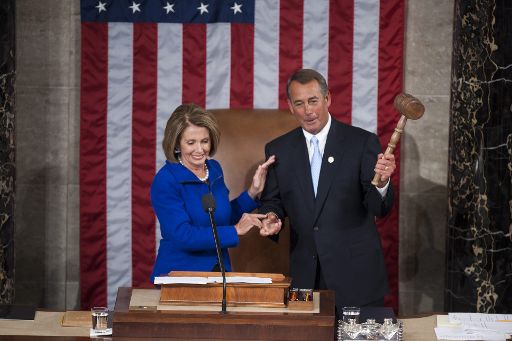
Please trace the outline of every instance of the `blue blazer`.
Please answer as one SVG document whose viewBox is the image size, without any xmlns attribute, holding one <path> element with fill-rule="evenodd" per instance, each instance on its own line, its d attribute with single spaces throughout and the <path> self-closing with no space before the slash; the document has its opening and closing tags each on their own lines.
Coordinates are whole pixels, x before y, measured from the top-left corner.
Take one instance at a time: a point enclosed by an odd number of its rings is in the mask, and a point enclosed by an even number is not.
<svg viewBox="0 0 512 341">
<path fill-rule="evenodd" d="M 160 224 L 161 239 L 151 279 L 153 281 L 155 276 L 165 275 L 173 270 L 192 271 L 210 271 L 217 263 L 216 251 L 209 216 L 202 208 L 201 197 L 210 190 L 213 194 L 216 202 L 215 218 L 226 271 L 231 271 L 231 265 L 227 248 L 234 247 L 240 243 L 234 226 L 239 220 L 244 212 L 249 212 L 257 208 L 257 204 L 245 191 L 237 198 L 230 202 L 229 197 L 229 191 L 225 184 L 221 167 L 217 161 L 211 159 L 206 161 L 209 172 L 209 178 L 208 183 L 203 183 L 189 170 L 181 164 L 168 162 L 155 175 L 151 188 L 151 200 L 153 208 Z"/>
</svg>

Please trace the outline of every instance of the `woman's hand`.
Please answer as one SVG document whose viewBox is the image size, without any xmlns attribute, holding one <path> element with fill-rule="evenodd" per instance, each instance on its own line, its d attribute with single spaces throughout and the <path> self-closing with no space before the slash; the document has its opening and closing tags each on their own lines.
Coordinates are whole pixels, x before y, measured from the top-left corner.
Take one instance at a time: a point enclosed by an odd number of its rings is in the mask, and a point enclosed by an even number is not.
<svg viewBox="0 0 512 341">
<path fill-rule="evenodd" d="M 264 214 L 256 214 L 244 213 L 241 218 L 239 222 L 235 224 L 235 228 L 237 232 L 237 235 L 244 235 L 254 226 L 258 226 L 256 227 L 261 228 L 262 224 L 261 219 L 265 218 L 267 216 Z"/>
<path fill-rule="evenodd" d="M 253 180 L 248 190 L 248 194 L 252 199 L 256 199 L 262 192 L 265 185 L 268 168 L 270 165 L 274 163 L 276 159 L 274 155 L 271 155 L 265 163 L 259 165 L 253 177 Z"/>
</svg>

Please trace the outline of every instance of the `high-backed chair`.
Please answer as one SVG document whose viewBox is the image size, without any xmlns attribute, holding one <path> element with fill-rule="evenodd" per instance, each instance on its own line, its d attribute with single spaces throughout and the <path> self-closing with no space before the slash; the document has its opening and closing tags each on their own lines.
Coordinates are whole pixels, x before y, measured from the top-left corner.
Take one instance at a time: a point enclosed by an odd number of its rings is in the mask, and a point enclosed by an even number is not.
<svg viewBox="0 0 512 341">
<path fill-rule="evenodd" d="M 214 158 L 220 162 L 223 168 L 226 185 L 229 189 L 231 198 L 237 196 L 242 190 L 247 189 L 251 182 L 255 171 L 258 165 L 265 161 L 264 148 L 265 144 L 276 137 L 297 127 L 298 123 L 289 111 L 253 109 L 216 109 L 210 111 L 217 117 L 221 131 L 221 136 L 219 148 Z M 267 238 L 260 237 L 257 230 L 253 229 L 246 235 L 241 237 L 241 242 L 238 248 L 230 249 L 233 271 L 248 272 L 267 272 L 288 274 L 289 258 L 289 229 L 285 228 L 282 232 L 278 244 Z"/>
</svg>

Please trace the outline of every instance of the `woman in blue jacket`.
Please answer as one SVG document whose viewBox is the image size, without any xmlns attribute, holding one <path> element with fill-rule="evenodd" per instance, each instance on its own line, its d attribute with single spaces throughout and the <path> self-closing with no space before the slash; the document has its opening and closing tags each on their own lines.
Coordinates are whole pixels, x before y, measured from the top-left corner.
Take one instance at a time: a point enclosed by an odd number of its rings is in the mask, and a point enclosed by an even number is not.
<svg viewBox="0 0 512 341">
<path fill-rule="evenodd" d="M 234 200 L 229 201 L 229 192 L 224 181 L 222 169 L 219 163 L 211 158 L 216 152 L 220 138 L 220 132 L 214 116 L 195 104 L 182 104 L 172 113 L 166 125 L 162 146 L 167 159 L 166 163 L 156 174 L 151 187 L 151 202 L 159 222 L 162 237 L 152 275 L 151 280 L 156 276 L 164 275 L 173 270 L 202 271 L 219 271 L 214 241 L 208 214 L 202 208 L 201 198 L 210 191 L 215 198 L 216 208 L 214 216 L 226 271 L 231 271 L 231 266 L 227 249 L 239 245 L 239 236 L 247 233 L 253 226 L 261 227 L 261 220 L 265 215 L 247 213 L 254 210 L 257 206 L 256 200 L 264 188 L 268 166 L 274 162 L 275 158 L 271 157 L 256 170 L 251 186 Z"/>
</svg>

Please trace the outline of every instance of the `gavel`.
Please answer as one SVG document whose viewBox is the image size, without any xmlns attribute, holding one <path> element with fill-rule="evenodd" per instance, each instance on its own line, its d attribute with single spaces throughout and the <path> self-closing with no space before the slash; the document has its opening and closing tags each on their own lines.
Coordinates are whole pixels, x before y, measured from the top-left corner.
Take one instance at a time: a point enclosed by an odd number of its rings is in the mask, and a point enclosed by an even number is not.
<svg viewBox="0 0 512 341">
<path fill-rule="evenodd" d="M 406 124 L 407 119 L 417 120 L 423 116 L 425 109 L 424 105 L 418 99 L 411 95 L 406 93 L 400 93 L 395 97 L 394 102 L 394 106 L 397 111 L 402 115 L 391 137 L 387 147 L 384 153 L 386 155 L 392 154 L 394 151 Z M 375 174 L 375 175 L 371 183 L 376 186 L 378 185 L 380 178 L 380 174 Z"/>
</svg>

